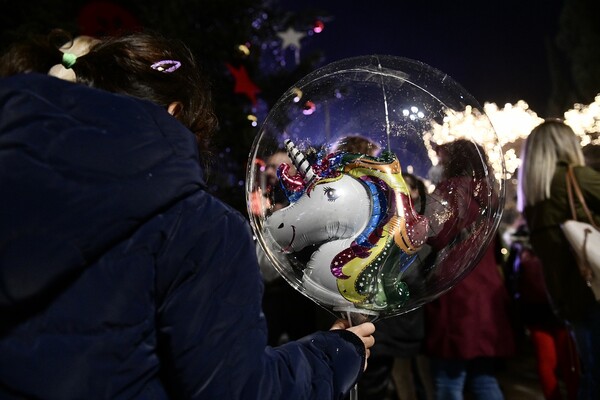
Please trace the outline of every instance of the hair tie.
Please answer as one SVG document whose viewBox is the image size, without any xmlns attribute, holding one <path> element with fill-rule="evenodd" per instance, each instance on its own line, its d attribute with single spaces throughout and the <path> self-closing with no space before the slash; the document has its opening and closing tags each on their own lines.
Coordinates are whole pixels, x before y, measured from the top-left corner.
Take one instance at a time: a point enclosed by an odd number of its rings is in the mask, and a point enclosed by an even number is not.
<svg viewBox="0 0 600 400">
<path fill-rule="evenodd" d="M 151 65 L 151 68 L 160 72 L 167 73 L 169 73 L 173 72 L 178 69 L 181 65 L 180 61 L 174 60 L 161 60 Z M 164 65 L 172 65 L 168 68 L 165 68 Z"/>
<path fill-rule="evenodd" d="M 62 65 L 67 69 L 69 69 L 76 63 L 77 57 L 75 54 L 71 53 L 63 53 L 62 60 Z"/>
</svg>

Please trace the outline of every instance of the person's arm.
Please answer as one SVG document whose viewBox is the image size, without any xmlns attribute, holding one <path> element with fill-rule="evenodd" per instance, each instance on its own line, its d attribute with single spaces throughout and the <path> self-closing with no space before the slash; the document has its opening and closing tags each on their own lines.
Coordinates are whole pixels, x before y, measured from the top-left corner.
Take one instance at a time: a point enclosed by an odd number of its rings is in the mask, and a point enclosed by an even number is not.
<svg viewBox="0 0 600 400">
<path fill-rule="evenodd" d="M 205 193 L 185 207 L 176 230 L 170 233 L 166 251 L 158 260 L 159 265 L 157 274 L 159 302 L 158 316 L 161 371 L 170 393 L 178 398 L 251 399 L 315 399 L 342 398 L 357 380 L 364 366 L 366 340 L 371 340 L 368 325 L 361 328 L 363 339 L 347 330 L 321 332 L 277 348 L 267 347 L 266 324 L 261 309 L 262 285 L 253 242 L 246 223 L 240 215 L 224 207 Z"/>
</svg>

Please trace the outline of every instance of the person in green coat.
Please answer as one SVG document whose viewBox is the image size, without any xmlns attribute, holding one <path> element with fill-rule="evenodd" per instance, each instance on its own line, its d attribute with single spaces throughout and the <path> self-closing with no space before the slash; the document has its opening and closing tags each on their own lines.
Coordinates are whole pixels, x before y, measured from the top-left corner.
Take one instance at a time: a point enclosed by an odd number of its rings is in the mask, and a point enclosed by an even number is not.
<svg viewBox="0 0 600 400">
<path fill-rule="evenodd" d="M 562 231 L 560 225 L 571 217 L 566 185 L 566 175 L 568 167 L 572 166 L 577 180 L 581 188 L 586 202 L 596 221 L 600 225 L 600 173 L 586 166 L 579 139 L 570 127 L 560 120 L 552 119 L 544 122 L 533 129 L 524 145 L 521 169 L 519 173 L 519 204 L 525 216 L 531 235 L 531 245 L 542 262 L 545 281 L 549 297 L 555 313 L 569 324 L 575 337 L 578 352 L 581 359 L 581 377 L 579 393 L 579 399 L 600 399 L 600 306 L 579 270 L 576 260 Z M 585 220 L 583 209 L 578 208 L 578 219 Z"/>
</svg>

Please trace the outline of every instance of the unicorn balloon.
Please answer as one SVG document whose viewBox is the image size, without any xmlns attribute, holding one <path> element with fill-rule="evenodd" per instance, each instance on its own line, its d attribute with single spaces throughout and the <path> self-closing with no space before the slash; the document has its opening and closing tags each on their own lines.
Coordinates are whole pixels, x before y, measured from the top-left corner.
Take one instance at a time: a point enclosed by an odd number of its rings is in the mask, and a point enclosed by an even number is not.
<svg viewBox="0 0 600 400">
<path fill-rule="evenodd" d="M 414 211 L 407 186 L 402 176 L 399 161 L 393 153 L 385 152 L 379 157 L 343 152 L 318 155 L 316 161 L 311 164 L 306 156 L 288 139 L 284 145 L 298 173 L 289 176 L 290 164 L 279 165 L 278 176 L 290 203 L 287 207 L 276 211 L 266 219 L 264 229 L 270 234 L 282 253 L 296 253 L 310 246 L 318 247 L 310 257 L 303 272 L 302 284 L 306 295 L 336 311 L 356 311 L 377 316 L 381 311 L 399 309 L 409 297 L 408 288 L 402 277 L 426 239 L 428 220 Z"/>
</svg>

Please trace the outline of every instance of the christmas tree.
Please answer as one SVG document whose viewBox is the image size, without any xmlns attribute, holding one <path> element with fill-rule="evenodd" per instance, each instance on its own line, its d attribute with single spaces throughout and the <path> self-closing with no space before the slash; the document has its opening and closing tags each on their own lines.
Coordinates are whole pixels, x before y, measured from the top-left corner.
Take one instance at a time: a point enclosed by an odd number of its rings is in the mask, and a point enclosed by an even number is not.
<svg viewBox="0 0 600 400">
<path fill-rule="evenodd" d="M 321 11 L 289 12 L 267 0 L 222 0 L 218 1 L 180 0 L 165 2 L 134 1 L 66 1 L 0 2 L 5 11 L 0 19 L 4 25 L 0 49 L 30 34 L 45 34 L 55 28 L 65 29 L 74 36 L 84 34 L 99 37 L 143 29 L 157 32 L 182 41 L 190 47 L 211 80 L 215 107 L 220 127 L 214 138 L 214 148 L 212 166 L 207 174 L 207 181 L 212 192 L 239 210 L 245 212 L 245 176 L 250 148 L 269 109 L 290 85 L 324 62 L 321 53 L 304 54 L 301 47 L 323 29 L 327 16 Z"/>
</svg>

